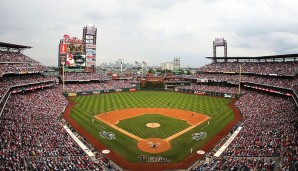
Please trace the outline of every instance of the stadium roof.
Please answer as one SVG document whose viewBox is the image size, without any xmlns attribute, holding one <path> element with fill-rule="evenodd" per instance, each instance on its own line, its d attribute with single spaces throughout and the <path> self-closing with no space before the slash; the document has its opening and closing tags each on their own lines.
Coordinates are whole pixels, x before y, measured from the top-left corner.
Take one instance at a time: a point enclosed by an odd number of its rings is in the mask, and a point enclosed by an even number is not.
<svg viewBox="0 0 298 171">
<path fill-rule="evenodd" d="M 0 47 L 4 47 L 11 48 L 20 49 L 31 48 L 33 47 L 22 45 L 14 44 L 2 42 L 0 42 Z"/>
<path fill-rule="evenodd" d="M 278 55 L 266 56 L 250 57 L 207 57 L 205 58 L 212 59 L 216 59 L 214 58 L 219 59 L 276 59 L 280 58 L 278 59 L 283 58 L 297 58 L 298 56 L 298 54 L 285 54 L 283 55 Z"/>
</svg>

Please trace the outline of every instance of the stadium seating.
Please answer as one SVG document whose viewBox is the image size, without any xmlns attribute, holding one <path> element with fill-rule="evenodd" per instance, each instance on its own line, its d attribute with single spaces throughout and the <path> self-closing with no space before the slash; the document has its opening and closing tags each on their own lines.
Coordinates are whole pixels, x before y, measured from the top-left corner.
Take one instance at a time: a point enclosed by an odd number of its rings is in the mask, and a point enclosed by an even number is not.
<svg viewBox="0 0 298 171">
<path fill-rule="evenodd" d="M 107 76 L 102 74 L 94 73 L 65 73 L 64 76 L 65 81 L 71 81 L 88 80 L 106 80 L 107 78 Z"/>
<path fill-rule="evenodd" d="M 11 95 L 1 116 L 0 133 L 0 170 L 103 170 L 108 167 L 113 167 L 106 159 L 100 159 L 99 163 L 92 162 L 62 127 L 61 114 L 68 102 L 62 95 L 62 86 L 56 86 L 52 88 Z M 284 97 L 261 92 L 244 89 L 236 104 L 244 118 L 242 123 L 243 129 L 219 158 L 213 157 L 208 165 L 204 161 L 194 166 L 191 170 L 271 170 L 278 167 L 282 170 L 290 170 L 298 159 L 298 132 L 297 124 L 298 112 L 297 107 L 291 97 Z M 243 72 L 255 73 L 260 75 L 243 75 L 240 81 L 291 89 L 298 93 L 298 79 L 296 75 L 297 71 L 297 62 L 275 63 L 241 63 L 243 67 Z M 107 80 L 105 75 L 85 73 L 67 73 L 64 80 L 73 81 L 65 84 L 66 90 L 70 92 L 78 92 L 127 88 L 134 87 L 136 82 Z M 12 72 L 43 71 L 47 69 L 28 57 L 15 52 L 10 53 L 0 52 L 0 73 L 5 74 Z M 213 63 L 199 69 L 204 72 L 188 78 L 217 80 L 234 82 L 238 80 L 238 75 L 214 73 L 206 73 L 206 71 L 229 71 L 238 72 L 240 63 Z M 12 87 L 57 80 L 56 76 L 39 75 L 23 75 L 0 78 L 0 98 Z M 193 83 L 188 86 L 180 86 L 181 89 L 199 90 L 223 93 L 237 93 L 237 87 L 219 85 L 197 84 Z M 274 73 L 281 75 L 291 75 L 291 77 L 270 77 L 261 75 Z M 97 82 L 79 83 L 78 80 L 103 80 Z M 276 165 L 276 158 L 281 161 Z M 178 78 L 177 82 L 182 81 Z"/>
<path fill-rule="evenodd" d="M 254 62 L 224 62 L 212 63 L 203 67 L 199 68 L 199 71 L 210 72 L 238 72 L 239 74 L 240 68 L 240 64 L 242 67 L 242 73 L 253 73 L 263 75 L 275 74 L 282 75 L 296 75 L 298 70 L 298 61 L 292 62 L 258 62 L 260 63 Z"/>
<path fill-rule="evenodd" d="M 99 82 L 95 82 L 89 83 L 90 82 L 84 83 L 67 83 L 66 86 L 66 90 L 69 92 L 81 92 L 97 90 L 103 90 L 118 89 L 127 88 L 131 88 L 135 86 L 135 84 L 130 82 L 131 81 L 116 81 L 110 80 L 112 81 L 97 83 Z"/>
<path fill-rule="evenodd" d="M 19 73 L 38 73 L 49 70 L 48 69 L 48 68 L 44 66 L 39 64 L 38 62 L 23 54 L 18 52 L 14 52 L 0 51 L 0 76 L 2 76 L 5 74 L 14 73 L 12 74 Z"/>
<path fill-rule="evenodd" d="M 36 84 L 45 82 L 50 81 L 56 81 L 57 78 L 54 76 L 47 76 L 39 74 L 37 75 L 22 75 L 10 77 L 0 77 L 0 100 L 2 96 L 2 95 L 9 90 L 10 87 L 15 86 L 13 87 L 20 86 L 30 84 Z"/>
<path fill-rule="evenodd" d="M 272 77 L 265 76 L 267 77 L 262 76 L 248 75 L 242 75 L 241 78 L 241 82 L 247 82 L 257 84 L 267 85 L 272 86 L 284 88 L 293 88 L 294 85 L 298 84 L 298 77 L 290 78 L 286 77 L 276 77 L 270 76 Z M 201 73 L 203 74 L 198 74 L 193 78 L 201 79 L 205 79 L 223 81 L 230 81 L 234 82 L 239 80 L 239 75 L 223 74 Z"/>
</svg>

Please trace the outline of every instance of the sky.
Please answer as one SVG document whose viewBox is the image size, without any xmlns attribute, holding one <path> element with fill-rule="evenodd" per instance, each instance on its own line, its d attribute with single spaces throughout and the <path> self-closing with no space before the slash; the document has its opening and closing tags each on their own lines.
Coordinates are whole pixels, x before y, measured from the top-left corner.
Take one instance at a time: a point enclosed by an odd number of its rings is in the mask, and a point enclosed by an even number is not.
<svg viewBox="0 0 298 171">
<path fill-rule="evenodd" d="M 34 47 L 24 51 L 24 54 L 38 61 L 43 65 L 50 66 L 58 66 L 58 45 L 64 34 L 74 37 L 82 38 L 83 27 L 92 23 L 97 29 L 97 64 L 113 62 L 124 58 L 124 63 L 146 62 L 148 66 L 155 65 L 160 66 L 160 63 L 172 62 L 175 57 L 180 57 L 182 67 L 200 67 L 212 62 L 206 56 L 213 56 L 213 42 L 215 38 L 224 38 L 227 42 L 227 48 L 228 56 L 256 56 L 298 53 L 298 24 L 297 20 L 298 12 L 298 1 L 294 0 L 28 0 L 24 1 L 10 0 L 0 0 L 0 42 L 26 45 Z M 223 47 L 217 47 L 217 56 L 222 57 L 224 53 Z"/>
</svg>

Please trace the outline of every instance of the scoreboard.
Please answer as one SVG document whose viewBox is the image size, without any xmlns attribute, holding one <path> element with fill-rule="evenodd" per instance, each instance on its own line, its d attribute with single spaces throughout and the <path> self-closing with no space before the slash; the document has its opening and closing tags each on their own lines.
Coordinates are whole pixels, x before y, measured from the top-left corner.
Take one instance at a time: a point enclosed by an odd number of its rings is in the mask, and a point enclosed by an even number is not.
<svg viewBox="0 0 298 171">
<path fill-rule="evenodd" d="M 60 69 L 60 74 L 62 73 L 62 69 L 63 67 L 65 72 L 95 72 L 96 62 L 96 36 L 97 30 L 94 25 L 87 25 L 83 30 L 83 39 L 79 39 L 76 37 L 71 37 L 67 34 L 64 35 L 59 44 L 58 61 L 58 66 Z"/>
</svg>

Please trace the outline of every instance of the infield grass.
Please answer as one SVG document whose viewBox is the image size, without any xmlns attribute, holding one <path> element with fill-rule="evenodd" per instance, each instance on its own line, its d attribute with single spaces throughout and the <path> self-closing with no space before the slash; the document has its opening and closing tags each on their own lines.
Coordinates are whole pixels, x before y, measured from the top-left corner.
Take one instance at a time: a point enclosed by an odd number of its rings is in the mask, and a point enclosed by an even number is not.
<svg viewBox="0 0 298 171">
<path fill-rule="evenodd" d="M 158 91 L 140 91 L 138 92 L 131 92 L 111 93 L 95 95 L 82 96 L 72 97 L 71 100 L 78 104 L 72 108 L 71 114 L 71 118 L 104 144 L 110 149 L 117 153 L 130 162 L 139 162 L 138 155 L 156 156 L 160 156 L 171 159 L 171 162 L 178 162 L 190 155 L 190 149 L 198 150 L 200 146 L 206 143 L 218 132 L 234 118 L 233 110 L 227 106 L 233 99 L 204 96 L 174 92 Z M 126 108 L 171 108 L 187 110 L 211 116 L 210 123 L 209 125 L 205 122 L 191 130 L 170 141 L 172 148 L 165 152 L 157 154 L 152 154 L 141 151 L 137 147 L 137 141 L 116 130 L 96 119 L 92 122 L 93 115 L 99 114 L 115 110 L 125 109 Z M 161 138 L 168 137 L 168 134 L 174 134 L 171 132 L 163 133 L 169 129 L 183 129 L 189 125 L 186 123 L 180 123 L 181 120 L 172 118 L 162 118 L 163 124 L 178 125 L 182 128 L 166 128 L 166 130 L 156 132 L 156 135 L 150 135 L 150 131 L 146 131 L 143 125 L 141 130 L 134 130 L 139 128 L 138 126 L 133 128 L 128 125 L 137 124 L 142 124 L 134 121 L 134 119 L 143 120 L 152 118 L 162 116 L 158 114 L 145 114 L 142 119 L 138 119 L 138 117 L 120 121 L 118 126 L 142 138 L 151 137 L 156 137 L 160 136 Z M 102 131 L 113 132 L 117 137 L 113 140 L 108 140 L 103 138 L 98 134 Z M 197 141 L 192 138 L 192 134 L 196 132 L 207 132 L 207 138 Z"/>
<path fill-rule="evenodd" d="M 117 124 L 115 125 L 139 137 L 144 139 L 149 138 L 153 138 L 151 137 L 164 139 L 166 138 L 185 129 L 190 126 L 187 122 L 179 119 L 177 119 L 159 114 L 147 114 L 135 117 L 123 120 L 122 120 Z M 160 127 L 155 128 L 151 128 L 146 126 L 147 123 L 159 123 Z"/>
</svg>

